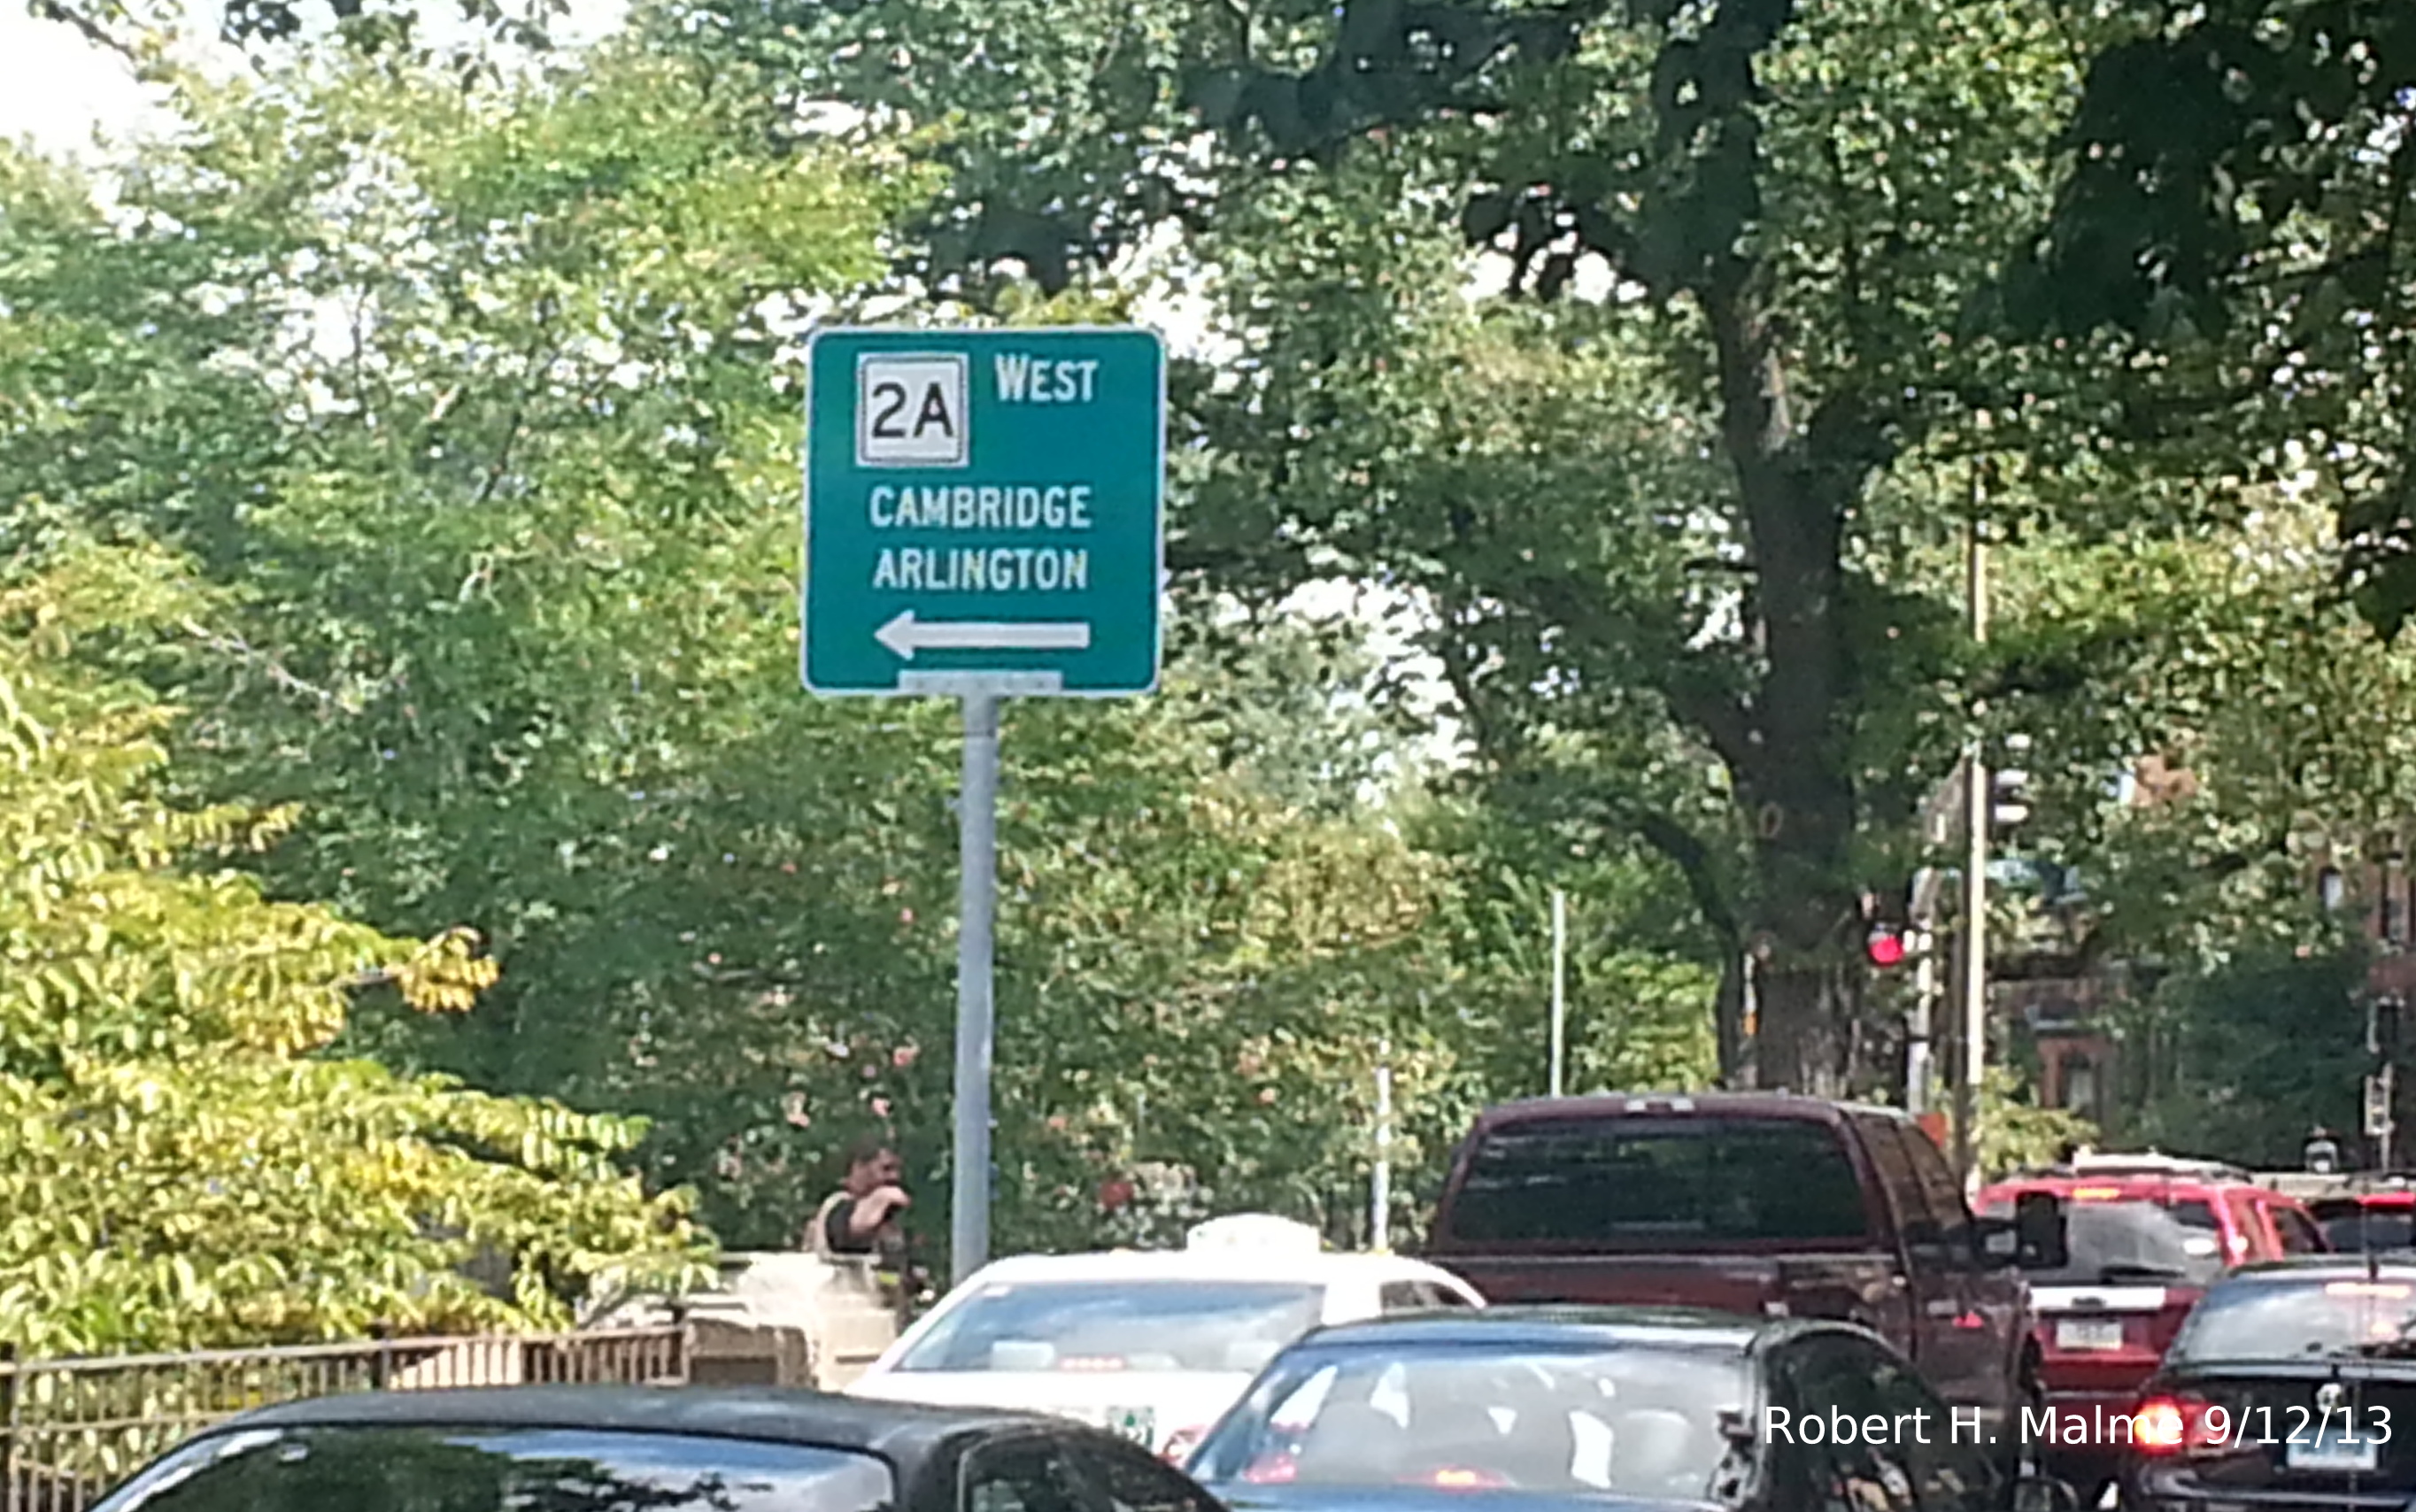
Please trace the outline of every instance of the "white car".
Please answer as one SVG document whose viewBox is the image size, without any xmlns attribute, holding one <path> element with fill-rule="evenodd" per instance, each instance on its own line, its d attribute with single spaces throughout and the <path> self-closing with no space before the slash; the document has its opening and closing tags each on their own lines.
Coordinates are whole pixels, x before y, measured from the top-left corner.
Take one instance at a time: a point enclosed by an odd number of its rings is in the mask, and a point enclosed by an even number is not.
<svg viewBox="0 0 2416 1512">
<path fill-rule="evenodd" d="M 1313 1229 L 1250 1214 L 1198 1226 L 1186 1249 L 1016 1257 L 988 1264 L 945 1296 L 846 1389 L 853 1395 L 899 1401 L 1037 1410 L 1116 1430 L 1170 1459 L 1186 1451 L 1238 1399 L 1262 1366 L 1309 1328 L 1398 1311 L 1485 1305 L 1469 1284 L 1431 1264 L 1399 1256 L 1323 1252 Z"/>
</svg>

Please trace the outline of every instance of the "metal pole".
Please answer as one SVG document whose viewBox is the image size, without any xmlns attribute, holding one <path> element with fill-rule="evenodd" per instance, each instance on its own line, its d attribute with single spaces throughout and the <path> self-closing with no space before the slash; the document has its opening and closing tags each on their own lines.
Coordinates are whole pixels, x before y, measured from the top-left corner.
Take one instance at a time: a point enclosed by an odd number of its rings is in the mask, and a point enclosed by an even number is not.
<svg viewBox="0 0 2416 1512">
<path fill-rule="evenodd" d="M 1962 1055 L 1956 1096 L 1955 1149 L 1958 1169 L 1970 1189 L 1976 1189 L 1980 1177 L 1976 1129 L 1986 1056 L 1986 868 L 1988 863 L 1991 782 L 1976 727 L 1965 755 L 1967 793 L 1966 849 L 1962 881 L 1961 939 Z M 1988 615 L 1986 542 L 1979 512 L 1980 487 L 1975 476 L 1973 508 L 1968 534 L 1966 586 L 1970 633 L 1975 644 L 1986 643 Z M 1971 711 L 1975 723 L 1984 707 L 1975 699 Z"/>
<path fill-rule="evenodd" d="M 1556 888 L 1552 894 L 1552 975 L 1548 1093 L 1551 1097 L 1563 1096 L 1565 1050 L 1565 893 Z"/>
<path fill-rule="evenodd" d="M 1389 1042 L 1380 1043 L 1380 1061 L 1375 1073 L 1376 1091 L 1375 1159 L 1371 1183 L 1370 1249 L 1380 1252 L 1389 1249 L 1389 1210 L 1391 1192 L 1391 1171 L 1389 1155 L 1392 1134 L 1392 1069 L 1389 1064 Z"/>
<path fill-rule="evenodd" d="M 2393 1169 L 2393 1151 L 2395 1132 L 2395 1066 L 2385 1064 L 2379 1074 L 2383 1112 L 2378 1137 L 2378 1168 L 2387 1172 Z"/>
<path fill-rule="evenodd" d="M 987 1262 L 990 1232 L 991 1090 L 994 1036 L 992 978 L 995 903 L 995 827 L 999 753 L 998 698 L 987 694 L 962 697 L 963 745 L 959 803 L 960 878 L 957 1042 L 955 1066 L 951 1267 L 954 1280 L 960 1283 Z"/>
<path fill-rule="evenodd" d="M 1759 1024 L 1759 956 L 1754 949 L 1740 952 L 1739 1010 L 1741 1036 L 1737 1085 L 1740 1089 L 1751 1090 L 1759 1086 L 1758 1045 Z"/>
<path fill-rule="evenodd" d="M 1934 933 L 1925 925 L 1917 924 L 1909 945 L 1915 953 L 1915 1004 L 1909 1021 L 1906 1071 L 1906 1107 L 1914 1115 L 1930 1111 L 1934 1103 L 1935 1061 L 1932 1038 L 1935 1032 L 1935 1005 L 1939 992 Z"/>
</svg>

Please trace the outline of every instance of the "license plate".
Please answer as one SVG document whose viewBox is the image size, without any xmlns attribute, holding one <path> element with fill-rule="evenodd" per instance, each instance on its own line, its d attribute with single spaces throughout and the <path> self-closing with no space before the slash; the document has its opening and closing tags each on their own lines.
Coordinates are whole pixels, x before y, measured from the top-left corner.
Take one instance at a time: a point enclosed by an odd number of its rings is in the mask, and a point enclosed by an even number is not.
<svg viewBox="0 0 2416 1512">
<path fill-rule="evenodd" d="M 1151 1407 L 1135 1408 L 1112 1408 L 1106 1413 L 1104 1425 L 1108 1430 L 1146 1447 L 1154 1443 L 1155 1436 L 1155 1412 Z"/>
<path fill-rule="evenodd" d="M 2365 1474 L 2377 1471 L 2378 1459 L 2377 1443 L 2373 1438 L 2348 1436 L 2346 1429 L 2335 1423 L 2325 1431 L 2303 1442 L 2291 1442 L 2286 1444 L 2286 1468 L 2297 1471 Z"/>
<path fill-rule="evenodd" d="M 2120 1320 L 2059 1320 L 2056 1325 L 2055 1337 L 2057 1345 L 2061 1350 L 2101 1352 L 2121 1350 L 2124 1341 L 2124 1325 Z"/>
</svg>

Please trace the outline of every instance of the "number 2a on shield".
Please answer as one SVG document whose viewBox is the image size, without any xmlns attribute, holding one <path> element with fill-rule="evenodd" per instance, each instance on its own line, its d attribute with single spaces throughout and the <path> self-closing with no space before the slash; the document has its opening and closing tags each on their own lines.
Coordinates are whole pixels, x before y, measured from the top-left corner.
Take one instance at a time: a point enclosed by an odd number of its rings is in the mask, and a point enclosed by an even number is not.
<svg viewBox="0 0 2416 1512">
<path fill-rule="evenodd" d="M 859 358 L 855 424 L 855 459 L 858 466 L 961 467 L 969 461 L 968 362 L 962 354 L 866 354 Z"/>
</svg>

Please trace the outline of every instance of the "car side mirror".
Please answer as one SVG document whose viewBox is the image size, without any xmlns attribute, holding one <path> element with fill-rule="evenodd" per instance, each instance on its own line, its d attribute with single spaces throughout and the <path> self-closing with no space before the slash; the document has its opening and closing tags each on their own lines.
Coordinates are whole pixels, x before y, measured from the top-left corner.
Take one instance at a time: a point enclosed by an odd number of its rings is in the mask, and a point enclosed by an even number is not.
<svg viewBox="0 0 2416 1512">
<path fill-rule="evenodd" d="M 2063 1204 L 2054 1194 L 2044 1192 L 2025 1192 L 2016 1199 L 2014 1222 L 2016 1243 L 2016 1264 L 2025 1269 L 2048 1270 L 2061 1269 L 2069 1263 L 2068 1232 Z"/>
<path fill-rule="evenodd" d="M 2078 1512 L 2078 1496 L 2071 1486 L 2062 1481 L 2036 1474 L 2025 1474 L 2015 1482 L 2009 1504 L 2012 1512 Z"/>
</svg>

